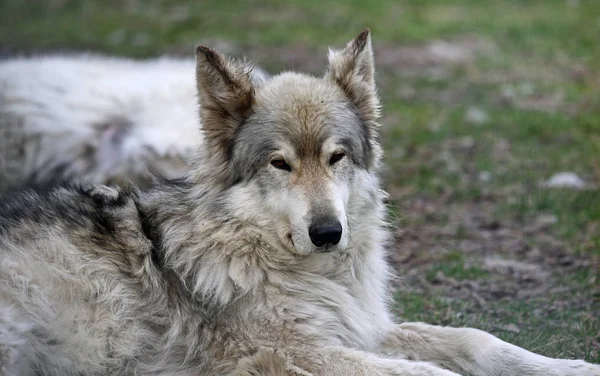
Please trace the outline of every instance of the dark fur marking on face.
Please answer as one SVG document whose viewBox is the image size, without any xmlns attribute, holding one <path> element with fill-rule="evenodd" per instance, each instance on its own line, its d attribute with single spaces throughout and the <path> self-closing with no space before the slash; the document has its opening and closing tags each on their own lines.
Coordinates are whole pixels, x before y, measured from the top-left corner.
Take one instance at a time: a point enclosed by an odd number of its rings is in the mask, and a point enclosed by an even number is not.
<svg viewBox="0 0 600 376">
<path fill-rule="evenodd" d="M 352 103 L 352 109 L 355 113 L 359 120 L 362 132 L 361 135 L 362 136 L 361 140 L 364 147 L 367 159 L 371 159 L 372 149 L 372 140 L 374 136 L 371 128 L 367 124 L 363 116 L 357 107 Z"/>
<path fill-rule="evenodd" d="M 253 177 L 260 168 L 267 165 L 273 152 L 278 149 L 272 139 L 265 138 L 262 131 L 253 127 L 247 127 L 241 126 L 235 136 L 231 143 L 231 155 L 229 161 L 231 165 L 233 173 L 233 181 L 240 182 L 247 181 Z"/>
<path fill-rule="evenodd" d="M 357 140 L 347 137 L 340 139 L 339 143 L 343 146 L 346 151 L 347 155 L 354 164 L 362 168 L 366 167 L 364 159 L 364 152 L 361 147 L 361 149 L 357 148 L 356 141 Z"/>
<path fill-rule="evenodd" d="M 267 198 L 270 191 L 267 189 L 270 182 L 270 180 L 268 179 L 256 179 L 256 183 L 258 187 L 260 196 L 263 198 Z"/>
<path fill-rule="evenodd" d="M 328 127 L 318 129 L 318 132 L 311 134 L 307 137 L 300 136 L 297 141 L 292 143 L 295 147 L 297 155 L 300 159 L 311 158 L 313 157 L 319 159 L 321 158 L 322 151 L 323 149 L 323 145 L 326 141 L 331 136 Z"/>
<path fill-rule="evenodd" d="M 360 128 L 360 132 L 359 137 L 346 136 L 342 136 L 339 142 L 343 145 L 353 163 L 362 168 L 367 169 L 370 167 L 369 165 L 372 158 L 373 149 L 371 140 L 372 134 L 371 130 L 365 122 L 361 114 L 354 104 L 349 103 L 350 110 L 357 119 L 358 124 Z"/>
<path fill-rule="evenodd" d="M 367 169 L 370 167 L 369 165 L 372 158 L 373 151 L 372 144 L 372 140 L 374 136 L 372 131 L 370 127 L 368 126 L 361 113 L 355 105 L 352 105 L 352 108 L 355 112 L 359 119 L 360 124 L 362 132 L 361 135 L 361 139 L 362 145 L 364 149 L 364 156 L 365 162 L 364 164 Z"/>
</svg>

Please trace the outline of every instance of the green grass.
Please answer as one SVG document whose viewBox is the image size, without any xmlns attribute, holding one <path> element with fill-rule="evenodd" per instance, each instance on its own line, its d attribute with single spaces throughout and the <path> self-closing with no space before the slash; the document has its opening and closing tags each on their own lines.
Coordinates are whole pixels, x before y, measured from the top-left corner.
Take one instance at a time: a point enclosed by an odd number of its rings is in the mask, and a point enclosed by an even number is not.
<svg viewBox="0 0 600 376">
<path fill-rule="evenodd" d="M 87 50 L 138 57 L 174 52 L 191 56 L 193 46 L 199 42 L 215 45 L 226 41 L 236 53 L 261 56 L 260 65 L 273 69 L 289 64 L 280 51 L 301 51 L 325 67 L 325 46 L 341 46 L 366 26 L 372 29 L 377 57 L 394 52 L 397 46 L 424 46 L 434 40 L 470 40 L 485 46 L 473 52 L 473 59 L 454 65 L 412 66 L 392 61 L 378 67 L 378 79 L 384 106 L 383 141 L 386 151 L 387 187 L 392 193 L 393 215 L 402 225 L 422 230 L 429 226 L 441 228 L 451 223 L 452 207 L 475 212 L 483 201 L 491 205 L 495 219 L 512 224 L 511 231 L 531 225 L 539 215 L 555 215 L 557 222 L 535 234 L 519 233 L 529 248 L 544 247 L 544 237 L 550 236 L 568 252 L 585 261 L 577 272 L 557 265 L 544 265 L 551 273 L 553 287 L 570 286 L 577 294 L 548 293 L 533 299 L 499 299 L 483 308 L 470 299 L 452 299 L 443 285 L 415 292 L 409 288 L 396 293 L 397 310 L 405 319 L 452 325 L 469 325 L 488 330 L 505 339 L 551 356 L 583 357 L 600 362 L 598 272 L 600 256 L 600 48 L 600 1 L 530 0 L 471 0 L 283 1 L 86 0 L 0 0 L 0 52 Z M 436 245 L 452 250 L 433 255 L 421 271 L 430 282 L 439 272 L 458 281 L 489 281 L 498 277 L 478 266 L 482 256 L 462 250 L 461 241 L 469 241 L 478 229 L 458 224 L 454 232 L 432 239 Z M 541 189 L 539 183 L 559 171 L 574 171 L 597 188 L 582 191 Z M 464 120 L 468 109 L 474 106 L 486 112 L 489 121 L 479 126 Z M 436 204 L 434 214 L 418 215 L 410 212 L 410 204 L 422 201 Z M 501 329 L 509 323 L 521 328 L 519 334 Z M 398 265 L 402 272 L 410 271 L 413 265 Z M 408 88 L 411 95 L 403 97 L 400 88 Z M 498 255 L 504 257 L 530 257 L 525 255 Z M 490 175 L 488 180 L 480 179 L 482 172 Z"/>
<path fill-rule="evenodd" d="M 34 0 L 5 0 L 0 3 L 0 21 L 3 26 L 0 35 L 0 43 L 11 46 L 32 48 L 87 47 L 135 55 L 145 55 L 158 52 L 167 45 L 192 43 L 207 36 L 211 36 L 248 43 L 273 44 L 287 44 L 291 41 L 302 41 L 312 44 L 343 43 L 348 35 L 366 26 L 370 26 L 379 40 L 393 42 L 418 42 L 430 39 L 468 33 L 489 35 L 510 52 L 534 52 L 551 57 L 558 49 L 587 58 L 598 57 L 597 40 L 600 30 L 595 15 L 600 14 L 600 3 L 593 1 L 580 1 L 577 7 L 569 6 L 566 0 L 532 0 L 525 2 L 510 0 L 486 1 L 469 0 L 455 1 L 401 1 L 379 0 L 369 2 L 354 0 L 342 2 L 336 1 L 254 1 L 230 0 L 183 1 L 163 0 L 129 1 L 49 0 L 42 2 Z M 142 46 L 132 46 L 133 35 L 140 32 L 148 33 L 153 41 Z M 121 27 L 127 34 L 122 44 L 116 45 L 110 42 L 110 34 Z"/>
<path fill-rule="evenodd" d="M 487 277 L 490 274 L 485 270 L 475 266 L 469 266 L 465 264 L 465 257 L 460 251 L 455 251 L 445 255 L 445 257 L 435 264 L 432 267 L 428 272 L 426 277 L 430 280 L 435 280 L 437 275 L 441 272 L 446 277 L 454 278 L 459 281 L 462 280 L 475 280 Z M 455 236 L 461 237 L 460 233 Z"/>
</svg>

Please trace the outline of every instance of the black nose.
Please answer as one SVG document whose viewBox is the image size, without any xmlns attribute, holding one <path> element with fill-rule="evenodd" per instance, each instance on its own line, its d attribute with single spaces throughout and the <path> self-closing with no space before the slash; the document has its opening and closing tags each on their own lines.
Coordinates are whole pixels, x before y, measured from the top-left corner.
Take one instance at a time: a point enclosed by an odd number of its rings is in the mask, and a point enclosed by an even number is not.
<svg viewBox="0 0 600 376">
<path fill-rule="evenodd" d="M 338 220 L 324 220 L 313 223 L 309 229 L 309 235 L 312 242 L 316 247 L 323 247 L 331 245 L 335 245 L 339 243 L 342 233 L 342 227 Z"/>
</svg>

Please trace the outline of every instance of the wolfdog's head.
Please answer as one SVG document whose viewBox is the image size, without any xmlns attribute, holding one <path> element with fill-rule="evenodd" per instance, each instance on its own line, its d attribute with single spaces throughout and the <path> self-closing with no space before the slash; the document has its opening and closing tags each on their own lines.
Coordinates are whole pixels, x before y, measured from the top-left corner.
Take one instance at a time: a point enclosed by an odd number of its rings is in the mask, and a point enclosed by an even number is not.
<svg viewBox="0 0 600 376">
<path fill-rule="evenodd" d="M 197 77 L 203 130 L 211 167 L 222 171 L 220 178 L 232 193 L 227 198 L 240 217 L 259 216 L 269 222 L 263 224 L 272 228 L 280 239 L 293 253 L 304 254 L 347 249 L 352 235 L 352 221 L 349 215 L 361 215 L 356 203 L 375 199 L 371 192 L 378 187 L 372 173 L 378 163 L 380 152 L 375 139 L 379 106 L 374 79 L 373 57 L 369 31 L 365 30 L 347 45 L 344 50 L 330 50 L 328 71 L 320 78 L 288 72 L 257 82 L 250 73 L 251 68 L 246 64 L 228 59 L 217 52 L 202 46 L 197 47 Z"/>
</svg>

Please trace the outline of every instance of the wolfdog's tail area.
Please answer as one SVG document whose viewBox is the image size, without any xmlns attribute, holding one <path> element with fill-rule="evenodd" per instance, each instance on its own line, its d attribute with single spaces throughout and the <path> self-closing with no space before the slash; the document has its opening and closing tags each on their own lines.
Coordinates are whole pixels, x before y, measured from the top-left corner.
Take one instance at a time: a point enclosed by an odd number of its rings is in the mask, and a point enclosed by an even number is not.
<svg viewBox="0 0 600 376">
<path fill-rule="evenodd" d="M 30 357 L 34 355 L 29 341 L 28 336 L 34 326 L 32 323 L 26 322 L 21 314 L 15 309 L 10 306 L 6 306 L 0 305 L 0 375 L 9 376 L 15 376 L 24 374 L 28 374 L 27 370 L 29 369 Z"/>
<path fill-rule="evenodd" d="M 79 55 L 18 58 L 0 61 L 0 191 L 30 183 L 38 185 L 47 184 L 73 176 L 103 183 L 118 183 L 123 179 L 144 183 L 149 180 L 149 169 L 171 177 L 187 169 L 187 155 L 192 153 L 201 142 L 194 81 L 195 65 L 193 60 L 164 58 L 145 61 Z"/>
</svg>

